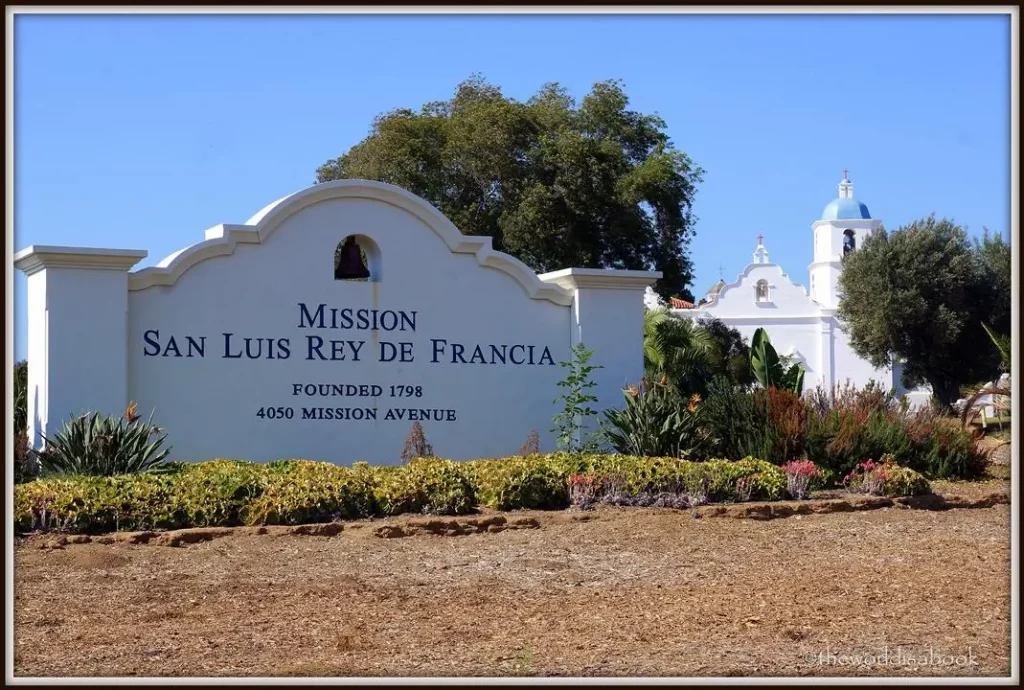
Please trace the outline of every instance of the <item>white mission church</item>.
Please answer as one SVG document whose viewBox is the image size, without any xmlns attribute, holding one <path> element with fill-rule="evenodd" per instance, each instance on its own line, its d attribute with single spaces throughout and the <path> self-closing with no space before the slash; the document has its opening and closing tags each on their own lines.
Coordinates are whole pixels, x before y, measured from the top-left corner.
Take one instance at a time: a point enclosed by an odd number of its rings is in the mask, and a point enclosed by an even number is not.
<svg viewBox="0 0 1024 690">
<path fill-rule="evenodd" d="M 871 217 L 867 206 L 854 197 L 854 184 L 845 175 L 838 186 L 838 197 L 827 204 L 819 219 L 812 224 L 814 251 L 809 270 L 810 290 L 794 282 L 781 266 L 772 262 L 760 236 L 751 262 L 732 284 L 720 279 L 697 305 L 673 298 L 670 307 L 673 314 L 697 319 L 712 317 L 737 330 L 749 341 L 757 328 L 764 328 L 779 354 L 805 368 L 804 392 L 822 384 L 826 389 L 848 383 L 860 388 L 873 381 L 906 396 L 913 406 L 926 403 L 931 392 L 924 388 L 909 390 L 902 387 L 900 365 L 890 369 L 877 369 L 852 351 L 847 335 L 837 317 L 837 284 L 844 254 L 855 250 L 869 234 L 881 225 L 881 221 Z M 648 288 L 646 302 L 648 309 L 659 305 L 657 296 Z"/>
</svg>

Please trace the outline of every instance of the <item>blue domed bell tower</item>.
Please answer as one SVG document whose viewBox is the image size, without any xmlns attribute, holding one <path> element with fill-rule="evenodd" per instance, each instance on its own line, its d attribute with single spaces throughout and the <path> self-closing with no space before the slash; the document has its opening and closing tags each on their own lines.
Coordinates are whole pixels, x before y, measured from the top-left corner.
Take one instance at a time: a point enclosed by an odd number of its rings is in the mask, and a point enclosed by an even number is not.
<svg viewBox="0 0 1024 690">
<path fill-rule="evenodd" d="M 812 225 L 814 241 L 813 262 L 809 265 L 811 298 L 822 306 L 833 309 L 838 306 L 837 283 L 842 267 L 842 257 L 856 249 L 870 233 L 881 226 L 881 221 L 871 217 L 868 207 L 854 197 L 854 186 L 844 168 L 843 177 L 838 186 L 838 196 L 826 205 L 820 219 Z"/>
</svg>

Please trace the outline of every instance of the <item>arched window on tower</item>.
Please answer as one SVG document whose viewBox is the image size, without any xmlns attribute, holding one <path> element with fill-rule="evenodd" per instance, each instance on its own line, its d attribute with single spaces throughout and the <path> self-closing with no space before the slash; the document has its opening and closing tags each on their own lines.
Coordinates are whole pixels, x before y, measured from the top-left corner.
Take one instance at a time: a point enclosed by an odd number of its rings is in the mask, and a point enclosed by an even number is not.
<svg viewBox="0 0 1024 690">
<path fill-rule="evenodd" d="M 856 242 L 854 232 L 852 229 L 846 229 L 843 234 L 843 256 L 845 256 L 856 249 Z"/>
<path fill-rule="evenodd" d="M 755 297 L 757 302 L 769 302 L 769 286 L 767 281 L 763 279 L 756 281 L 755 288 Z"/>
</svg>

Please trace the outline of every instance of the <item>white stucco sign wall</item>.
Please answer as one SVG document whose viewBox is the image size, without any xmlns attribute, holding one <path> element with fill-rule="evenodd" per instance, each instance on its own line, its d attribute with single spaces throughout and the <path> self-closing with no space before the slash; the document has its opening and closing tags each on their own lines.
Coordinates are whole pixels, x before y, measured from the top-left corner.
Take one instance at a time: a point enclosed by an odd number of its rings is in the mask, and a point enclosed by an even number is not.
<svg viewBox="0 0 1024 690">
<path fill-rule="evenodd" d="M 35 446 L 72 414 L 95 410 L 119 415 L 130 400 L 168 431 L 174 459 L 195 460 L 223 457 L 262 461 L 299 457 L 347 464 L 357 460 L 395 463 L 413 421 L 420 421 L 437 454 L 458 459 L 513 455 L 531 430 L 539 431 L 545 449 L 552 449 L 551 419 L 563 362 L 578 341 L 594 350 L 600 407 L 621 405 L 621 388 L 642 376 L 643 292 L 660 274 L 646 272 L 569 269 L 539 276 L 520 262 L 491 248 L 490 238 L 465 236 L 427 202 L 391 185 L 349 179 L 315 186 L 271 204 L 243 225 L 222 225 L 207 231 L 205 240 L 174 254 L 156 266 L 129 273 L 145 251 L 32 246 L 16 254 L 15 265 L 28 274 L 29 432 Z M 348 236 L 355 239 L 371 276 L 363 282 L 335 278 L 335 252 Z"/>
</svg>

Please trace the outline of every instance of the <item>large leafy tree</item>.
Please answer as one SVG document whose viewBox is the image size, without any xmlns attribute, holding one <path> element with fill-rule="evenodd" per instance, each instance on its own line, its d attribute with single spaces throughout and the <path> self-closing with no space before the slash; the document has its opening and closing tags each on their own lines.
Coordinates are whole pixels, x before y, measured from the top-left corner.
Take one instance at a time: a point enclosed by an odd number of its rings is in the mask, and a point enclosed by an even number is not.
<svg viewBox="0 0 1024 690">
<path fill-rule="evenodd" d="M 984 227 L 983 238 L 974 238 L 974 249 L 980 260 L 985 279 L 991 283 L 992 289 L 997 296 L 992 305 L 991 321 L 988 325 L 995 332 L 1002 335 L 1009 335 L 1011 328 L 1011 308 L 1010 299 L 1012 287 L 1012 256 L 1010 246 L 1000 234 L 992 234 Z"/>
<path fill-rule="evenodd" d="M 351 178 L 371 179 L 398 185 L 432 202 L 466 234 L 492 236 L 496 247 L 515 256 L 538 272 L 575 267 L 661 270 L 664 275 L 655 288 L 664 296 L 678 296 L 691 300 L 692 266 L 686 245 L 694 233 L 693 199 L 703 171 L 670 142 L 662 118 L 628 109 L 629 101 L 619 81 L 598 82 L 578 105 L 561 85 L 548 84 L 526 102 L 515 101 L 477 75 L 459 85 L 451 100 L 426 104 L 418 111 L 398 109 L 377 117 L 369 135 L 340 157 L 326 162 L 317 171 L 317 182 Z"/>
<path fill-rule="evenodd" d="M 888 366 L 898 359 L 904 361 L 904 384 L 929 383 L 937 401 L 946 407 L 959 397 L 960 385 L 988 378 L 998 370 L 999 354 L 989 343 L 981 324 L 1009 318 L 1009 292 L 999 286 L 981 248 L 993 240 L 972 244 L 963 228 L 950 221 L 933 215 L 892 231 L 881 229 L 867 238 L 860 249 L 846 256 L 839 280 L 839 316 L 849 333 L 853 350 L 876 366 Z"/>
</svg>

